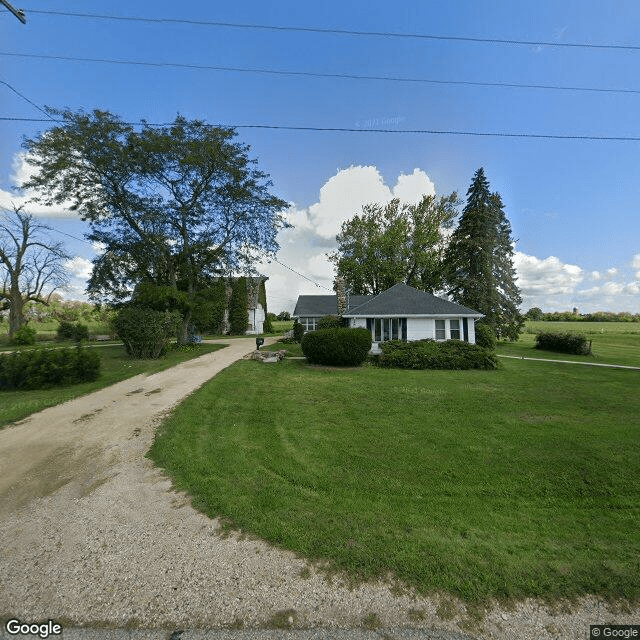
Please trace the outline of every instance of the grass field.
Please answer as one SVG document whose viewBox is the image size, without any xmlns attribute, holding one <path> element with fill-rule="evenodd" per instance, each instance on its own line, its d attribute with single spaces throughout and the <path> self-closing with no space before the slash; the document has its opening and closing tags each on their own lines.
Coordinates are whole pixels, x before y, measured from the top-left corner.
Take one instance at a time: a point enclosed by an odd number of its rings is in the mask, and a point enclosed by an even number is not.
<svg viewBox="0 0 640 640">
<path fill-rule="evenodd" d="M 175 485 L 191 493 L 195 507 L 242 530 L 300 554 L 329 570 L 342 570 L 356 580 L 391 574 L 422 592 L 446 591 L 470 601 L 535 597 L 553 601 L 591 593 L 610 599 L 640 599 L 640 401 L 638 372 L 503 359 L 499 371 L 386 371 L 370 366 L 354 369 L 311 368 L 302 360 L 287 360 L 274 367 L 244 360 L 228 368 L 187 399 L 160 428 L 149 456 L 173 477 Z"/>
<path fill-rule="evenodd" d="M 135 360 L 127 356 L 122 345 L 90 347 L 97 349 L 101 357 L 101 374 L 97 381 L 74 385 L 41 390 L 21 391 L 0 391 L 0 428 L 43 409 L 102 388 L 142 373 L 151 374 L 168 368 L 186 360 L 220 349 L 224 345 L 200 345 L 193 350 L 185 352 L 177 350 L 170 351 L 165 358 L 157 360 Z"/>
</svg>

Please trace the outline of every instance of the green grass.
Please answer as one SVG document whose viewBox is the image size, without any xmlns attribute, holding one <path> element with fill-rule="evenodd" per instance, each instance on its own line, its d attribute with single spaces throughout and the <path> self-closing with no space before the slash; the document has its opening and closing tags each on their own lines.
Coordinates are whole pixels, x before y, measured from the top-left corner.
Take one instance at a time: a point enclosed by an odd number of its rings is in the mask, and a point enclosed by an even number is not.
<svg viewBox="0 0 640 640">
<path fill-rule="evenodd" d="M 65 387 L 57 387 L 43 390 L 21 391 L 0 391 L 0 428 L 24 418 L 30 414 L 102 388 L 142 373 L 151 374 L 168 368 L 186 360 L 223 348 L 223 345 L 199 345 L 197 349 L 185 352 L 177 350 L 170 351 L 165 358 L 157 360 L 135 360 L 127 356 L 122 345 L 96 347 L 101 357 L 101 374 L 99 380 Z"/>
<path fill-rule="evenodd" d="M 638 372 L 506 359 L 498 371 L 387 371 L 370 366 L 354 369 L 311 367 L 301 360 L 287 360 L 268 369 L 258 362 L 241 361 L 228 368 L 187 399 L 160 428 L 149 456 L 173 477 L 176 486 L 191 493 L 194 505 L 211 517 L 220 516 L 233 526 L 302 555 L 328 570 L 342 570 L 356 581 L 391 574 L 422 592 L 445 591 L 467 600 L 540 598 L 552 601 L 591 593 L 610 599 L 640 599 L 640 458 Z"/>
<path fill-rule="evenodd" d="M 545 322 L 535 322 L 527 321 L 524 332 L 516 343 L 500 342 L 497 349 L 498 354 L 538 358 L 569 360 L 573 361 L 623 365 L 640 367 L 640 326 L 636 323 Z M 592 356 L 580 356 L 535 349 L 535 335 L 538 331 L 579 333 L 587 336 L 592 342 Z"/>
</svg>

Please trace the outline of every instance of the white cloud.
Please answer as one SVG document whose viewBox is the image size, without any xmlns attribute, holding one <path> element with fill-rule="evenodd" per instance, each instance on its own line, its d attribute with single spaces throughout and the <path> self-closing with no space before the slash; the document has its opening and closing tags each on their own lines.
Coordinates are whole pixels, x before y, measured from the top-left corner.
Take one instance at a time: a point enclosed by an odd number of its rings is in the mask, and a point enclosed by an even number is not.
<svg viewBox="0 0 640 640">
<path fill-rule="evenodd" d="M 578 266 L 564 263 L 554 256 L 542 259 L 519 252 L 514 253 L 514 263 L 518 276 L 518 284 L 524 295 L 540 295 L 569 294 L 574 292 L 576 287 L 584 278 L 584 271 Z"/>
<path fill-rule="evenodd" d="M 635 254 L 631 262 L 631 266 L 635 269 L 639 269 L 635 273 L 635 277 L 639 279 L 640 279 L 640 254 Z"/>
<path fill-rule="evenodd" d="M 592 280 L 597 281 L 599 281 L 602 277 L 601 273 L 600 272 L 596 270 L 597 271 L 592 271 L 590 275 L 591 275 Z"/>
<path fill-rule="evenodd" d="M 91 261 L 81 257 L 77 256 L 65 261 L 64 266 L 70 273 L 72 277 L 87 280 L 91 275 L 93 265 Z"/>
<path fill-rule="evenodd" d="M 435 195 L 435 186 L 426 173 L 416 167 L 411 175 L 401 174 L 398 178 L 397 183 L 393 190 L 393 197 L 400 198 L 403 202 L 412 203 L 416 203 L 420 201 L 424 195 Z"/>
<path fill-rule="evenodd" d="M 37 195 L 37 191 L 29 190 L 22 193 L 0 189 L 0 207 L 11 210 L 15 207 L 23 207 L 24 211 L 38 217 L 61 218 L 78 218 L 77 212 L 70 211 L 68 207 L 71 203 L 64 205 L 46 206 L 42 204 L 32 202 L 31 199 Z M 34 169 L 26 163 L 26 154 L 22 153 L 18 153 L 14 157 L 12 165 L 12 173 L 10 177 L 11 183 L 17 187 L 22 184 L 34 174 Z"/>
</svg>

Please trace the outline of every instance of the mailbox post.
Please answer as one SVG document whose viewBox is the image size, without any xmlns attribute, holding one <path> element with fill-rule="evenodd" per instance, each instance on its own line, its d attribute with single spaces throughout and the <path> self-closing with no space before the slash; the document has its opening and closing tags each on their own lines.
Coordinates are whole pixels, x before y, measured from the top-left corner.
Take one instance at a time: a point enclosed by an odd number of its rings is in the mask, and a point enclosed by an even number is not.
<svg viewBox="0 0 640 640">
<path fill-rule="evenodd" d="M 256 346 L 258 351 L 260 348 L 264 343 L 264 338 L 258 337 L 256 337 Z"/>
</svg>

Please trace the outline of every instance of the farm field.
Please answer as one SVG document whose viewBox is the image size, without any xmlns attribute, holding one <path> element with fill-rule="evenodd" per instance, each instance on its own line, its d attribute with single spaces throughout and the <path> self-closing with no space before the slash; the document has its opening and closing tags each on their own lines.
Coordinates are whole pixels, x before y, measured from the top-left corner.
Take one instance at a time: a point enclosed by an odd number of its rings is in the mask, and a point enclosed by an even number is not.
<svg viewBox="0 0 640 640">
<path fill-rule="evenodd" d="M 632 601 L 640 600 L 640 457 L 638 371 L 503 359 L 498 371 L 398 371 L 366 366 L 354 370 L 309 366 L 302 360 L 287 360 L 274 366 L 244 360 L 225 370 L 187 399 L 159 429 L 149 456 L 174 479 L 174 484 L 192 495 L 194 506 L 210 516 L 221 516 L 228 525 L 303 555 L 328 571 L 341 571 L 356 581 L 390 574 L 422 593 L 445 591 L 471 602 L 535 597 L 551 601 L 588 594 Z"/>
<path fill-rule="evenodd" d="M 498 354 L 526 357 L 568 360 L 606 364 L 615 364 L 640 367 L 640 323 L 605 322 L 601 323 L 585 322 L 537 322 L 527 321 L 524 331 L 517 342 L 500 342 L 497 349 Z M 586 335 L 588 339 L 592 341 L 592 355 L 586 356 L 579 356 L 567 354 L 561 354 L 535 349 L 535 334 L 540 331 L 551 332 L 568 332 Z"/>
<path fill-rule="evenodd" d="M 10 423 L 19 420 L 35 412 L 97 390 L 142 373 L 150 374 L 166 369 L 179 363 L 222 348 L 224 345 L 201 345 L 189 351 L 171 350 L 165 358 L 157 360 L 135 360 L 127 356 L 122 345 L 91 347 L 99 349 L 102 364 L 100 377 L 96 381 L 63 387 L 56 387 L 48 389 L 23 391 L 0 391 L 0 429 Z"/>
</svg>

